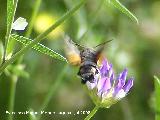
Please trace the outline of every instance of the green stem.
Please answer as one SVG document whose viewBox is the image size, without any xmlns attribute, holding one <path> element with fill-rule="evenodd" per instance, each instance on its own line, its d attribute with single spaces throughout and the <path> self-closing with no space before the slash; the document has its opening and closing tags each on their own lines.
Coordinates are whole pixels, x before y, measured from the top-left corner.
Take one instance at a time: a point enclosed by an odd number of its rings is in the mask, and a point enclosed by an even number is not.
<svg viewBox="0 0 160 120">
<path fill-rule="evenodd" d="M 100 107 L 97 105 L 96 105 L 89 115 L 83 120 L 89 120 L 93 117 Z"/>
<path fill-rule="evenodd" d="M 29 24 L 25 37 L 30 37 L 30 35 L 32 31 L 35 20 L 39 10 L 40 5 L 42 0 L 36 0 L 33 11 L 31 19 L 29 23 Z"/>
<path fill-rule="evenodd" d="M 17 76 L 13 75 L 11 79 L 11 83 L 10 92 L 9 105 L 8 104 L 9 108 L 8 109 L 10 113 L 13 112 L 14 108 L 15 92 L 16 90 Z M 13 116 L 14 115 L 10 114 L 9 113 L 8 120 L 13 120 Z"/>
<path fill-rule="evenodd" d="M 35 40 L 39 40 L 40 38 L 40 40 L 46 37 L 48 34 L 49 33 L 57 27 L 62 23 L 68 18 L 72 16 L 73 14 L 74 13 L 82 6 L 86 3 L 86 0 L 81 0 L 78 4 L 65 14 L 54 24 L 49 28 L 37 37 Z"/>
<path fill-rule="evenodd" d="M 52 97 L 56 91 L 57 89 L 58 91 L 59 86 L 63 85 L 62 84 L 63 79 L 64 81 L 63 77 L 66 72 L 68 68 L 67 66 L 69 65 L 66 64 L 63 69 L 62 71 L 58 77 L 55 81 L 56 81 L 50 88 L 48 93 L 45 98 L 45 99 L 40 108 L 39 111 L 44 111 L 47 107 Z M 37 119 L 38 120 L 40 120 L 42 116 L 40 115 L 42 114 L 40 114 Z"/>
<path fill-rule="evenodd" d="M 78 41 L 82 42 L 83 44 L 82 39 L 83 41 L 85 37 L 90 30 L 94 25 L 97 20 L 97 18 L 98 14 L 102 7 L 102 4 L 103 6 L 105 1 L 104 0 L 100 0 L 100 1 L 97 8 L 96 8 L 94 12 L 90 14 L 88 18 L 92 18 L 88 21 L 90 21 L 88 24 L 88 28 L 86 30 L 80 37 L 79 39 L 78 37 Z M 93 20 L 93 18 L 94 18 L 94 19 Z"/>
<path fill-rule="evenodd" d="M 86 3 L 86 0 L 82 0 L 70 10 L 59 19 L 54 23 L 56 24 L 54 24 L 49 28 L 37 37 L 35 39 L 33 42 L 23 48 L 12 57 L 3 64 L 2 65 L 0 68 L 0 75 L 4 69 L 10 64 L 13 62 L 22 55 L 26 52 L 29 51 L 27 50 L 33 47 L 33 46 L 39 42 L 44 38 L 53 30 L 61 24 L 67 19 L 73 15 L 78 9 Z"/>
<path fill-rule="evenodd" d="M 39 8 L 42 0 L 36 0 L 35 5 L 33 6 L 35 6 L 32 13 L 31 19 L 28 26 L 25 36 L 26 37 L 28 37 L 29 38 L 32 32 L 33 27 L 36 17 L 38 13 Z M 19 65 L 22 61 L 23 60 L 23 56 L 21 56 L 18 61 L 18 63 Z"/>
<path fill-rule="evenodd" d="M 12 25 L 13 23 L 16 10 L 18 2 L 18 0 L 14 0 L 10 1 L 12 0 L 7 0 L 7 29 L 5 38 L 4 51 L 3 58 L 3 62 L 2 63 L 6 62 L 5 61 L 6 54 L 7 48 L 8 43 L 10 35 L 12 29 Z M 10 19 L 10 17 L 9 13 L 10 15 L 10 9 L 14 9 L 13 10 L 11 17 Z M 11 8 L 12 5 L 13 8 Z"/>
</svg>

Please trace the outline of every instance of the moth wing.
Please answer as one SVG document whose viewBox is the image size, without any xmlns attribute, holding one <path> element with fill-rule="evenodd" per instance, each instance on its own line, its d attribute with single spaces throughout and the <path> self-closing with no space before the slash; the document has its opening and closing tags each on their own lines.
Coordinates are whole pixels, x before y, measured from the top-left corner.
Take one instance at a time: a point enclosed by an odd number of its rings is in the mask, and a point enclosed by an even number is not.
<svg viewBox="0 0 160 120">
<path fill-rule="evenodd" d="M 105 58 L 102 52 L 97 59 L 97 65 L 99 65 L 99 67 L 102 63 L 102 62 Z"/>
<path fill-rule="evenodd" d="M 103 45 L 96 47 L 95 51 L 96 49 L 96 57 L 97 63 L 101 63 L 102 59 L 103 61 L 104 56 L 103 55 L 104 45 Z"/>
<path fill-rule="evenodd" d="M 65 50 L 67 58 L 70 64 L 75 65 L 79 65 L 81 62 L 80 52 L 76 45 L 75 44 L 69 37 L 69 36 L 66 35 L 64 39 L 65 45 Z"/>
<path fill-rule="evenodd" d="M 100 64 L 101 64 L 103 60 L 105 57 L 103 55 L 103 51 L 105 48 L 106 43 L 111 42 L 113 40 L 110 40 L 106 41 L 94 47 L 96 50 L 96 55 L 97 63 Z"/>
</svg>

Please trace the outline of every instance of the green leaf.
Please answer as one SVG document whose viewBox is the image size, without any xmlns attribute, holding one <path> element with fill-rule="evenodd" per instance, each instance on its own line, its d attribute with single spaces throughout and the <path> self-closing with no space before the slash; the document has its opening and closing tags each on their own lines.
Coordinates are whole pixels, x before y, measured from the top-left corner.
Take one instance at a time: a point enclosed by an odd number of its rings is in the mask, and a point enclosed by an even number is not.
<svg viewBox="0 0 160 120">
<path fill-rule="evenodd" d="M 35 45 L 32 47 L 32 48 L 40 52 L 41 53 L 42 53 L 51 57 L 59 60 L 66 61 L 67 63 L 67 59 L 58 53 L 47 47 L 39 43 Z M 11 37 L 12 38 L 26 46 L 32 42 L 34 41 L 30 39 L 25 37 L 14 34 L 12 34 Z"/>
<path fill-rule="evenodd" d="M 6 56 L 7 54 L 6 59 L 10 59 L 13 53 L 16 41 L 14 40 L 16 39 L 10 38 L 9 39 L 7 47 L 6 54 Z"/>
<path fill-rule="evenodd" d="M 12 24 L 14 20 L 14 17 L 17 6 L 18 0 L 7 0 L 7 28 L 6 39 L 8 39 L 12 29 Z"/>
<path fill-rule="evenodd" d="M 11 32 L 12 28 L 12 24 L 14 20 L 14 16 L 16 11 L 18 0 L 7 0 L 7 30 L 6 37 L 8 37 Z"/>
<path fill-rule="evenodd" d="M 1 65 L 3 57 L 4 50 L 2 42 L 0 40 L 0 65 Z"/>
<path fill-rule="evenodd" d="M 7 0 L 7 34 L 10 34 L 12 24 L 14 16 L 14 0 Z"/>
<path fill-rule="evenodd" d="M 14 75 L 19 77 L 23 77 L 27 79 L 29 78 L 29 73 L 25 71 L 25 65 L 21 64 L 15 65 L 10 64 L 12 65 L 10 65 L 7 67 L 7 71 L 4 71 L 7 73 L 5 74 L 9 76 Z"/>
<path fill-rule="evenodd" d="M 115 7 L 119 10 L 125 14 L 130 18 L 131 18 L 131 20 L 135 21 L 138 25 L 138 20 L 136 16 L 132 13 L 123 5 L 118 1 L 120 0 L 108 0 L 110 4 L 111 3 L 112 3 L 114 7 Z"/>
<path fill-rule="evenodd" d="M 156 113 L 155 119 L 156 118 L 155 120 L 160 120 L 160 79 L 158 77 L 154 76 L 155 82 L 154 80 L 155 84 L 155 94 L 156 106 L 155 104 L 156 107 L 155 109 Z"/>
<path fill-rule="evenodd" d="M 27 28 L 27 30 L 25 36 L 25 37 L 29 37 L 31 35 L 33 27 L 35 21 L 40 7 L 41 3 L 42 0 L 35 0 L 37 1 L 33 1 L 35 2 L 34 5 L 34 6 L 31 18 L 29 22 L 29 24 Z"/>
<path fill-rule="evenodd" d="M 13 50 L 12 51 L 10 45 L 8 48 L 9 38 L 10 40 L 10 35 L 12 30 L 12 26 L 14 19 L 15 13 L 17 6 L 18 0 L 7 0 L 7 29 L 5 39 L 4 54 L 4 58 L 7 59 L 5 57 L 9 55 L 11 55 Z M 7 52 L 10 51 L 10 53 Z"/>
</svg>

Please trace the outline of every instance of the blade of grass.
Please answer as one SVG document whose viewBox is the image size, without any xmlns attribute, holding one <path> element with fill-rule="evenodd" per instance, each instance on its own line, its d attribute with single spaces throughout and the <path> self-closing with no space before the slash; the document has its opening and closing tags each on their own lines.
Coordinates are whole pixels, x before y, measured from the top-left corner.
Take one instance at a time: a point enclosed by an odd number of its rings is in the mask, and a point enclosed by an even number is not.
<svg viewBox="0 0 160 120">
<path fill-rule="evenodd" d="M 38 13 L 39 8 L 42 0 L 36 0 L 32 14 L 32 16 L 28 26 L 27 31 L 25 37 L 30 37 L 30 35 L 32 31 L 34 23 L 35 20 Z"/>
<path fill-rule="evenodd" d="M 156 113 L 155 116 L 155 120 L 160 120 L 160 79 L 156 76 L 154 76 L 155 82 L 154 80 L 155 86 L 155 97 L 156 103 L 155 101 L 156 106 L 155 104 L 156 107 L 155 109 Z"/>
<path fill-rule="evenodd" d="M 120 0 L 106 0 L 110 2 L 108 3 L 112 3 L 114 7 L 121 11 L 123 13 L 127 15 L 130 19 L 134 21 L 138 24 L 139 23 L 137 17 L 132 13 L 123 5 L 118 1 Z"/>
<path fill-rule="evenodd" d="M 7 29 L 5 39 L 4 49 L 3 60 L 3 64 L 5 61 L 6 54 L 7 46 L 9 39 L 12 28 L 12 23 L 13 23 L 16 10 L 18 2 L 18 0 L 7 0 Z"/>
<path fill-rule="evenodd" d="M 94 25 L 96 23 L 98 14 L 101 9 L 103 4 L 104 4 L 104 0 L 100 0 L 100 1 L 97 7 L 94 12 L 90 14 L 88 18 L 90 18 L 89 22 L 90 21 L 88 24 L 87 30 L 78 38 L 78 41 L 82 42 L 83 41 L 85 37 L 92 28 Z M 93 20 L 93 18 L 94 18 L 94 19 Z"/>
<path fill-rule="evenodd" d="M 25 36 L 26 37 L 28 37 L 29 38 L 32 32 L 33 27 L 34 23 L 35 20 L 39 10 L 39 8 L 41 4 L 41 1 L 43 0 L 36 0 L 35 4 L 33 5 L 35 6 L 33 10 L 31 18 L 28 26 L 27 29 Z M 21 56 L 18 61 L 17 63 L 21 64 L 20 63 L 22 62 L 23 58 L 23 56 Z"/>
<path fill-rule="evenodd" d="M 14 111 L 14 107 L 15 93 L 16 89 L 17 77 L 16 75 L 12 75 L 11 77 L 11 81 L 9 82 L 11 82 L 10 93 L 9 98 L 10 96 L 9 101 L 8 109 L 10 113 Z M 13 114 L 8 114 L 8 120 L 13 120 Z"/>
<path fill-rule="evenodd" d="M 9 110 L 11 113 L 14 109 L 15 91 L 16 93 L 16 85 L 18 78 L 19 77 L 14 75 L 11 80 L 10 96 L 9 103 Z M 36 7 L 34 7 L 35 9 L 33 11 L 32 18 L 31 16 L 31 21 L 29 25 L 29 27 L 26 34 L 28 38 L 30 36 L 33 26 L 33 21 L 35 20 L 36 14 L 37 16 L 39 5 L 40 7 L 41 0 L 37 0 L 35 4 Z M 10 32 L 7 32 L 6 37 L 7 35 L 6 39 L 8 40 L 10 36 L 11 32 L 11 27 L 12 25 L 15 12 L 14 10 L 14 12 L 12 18 L 11 22 L 12 21 L 10 24 L 8 24 L 9 19 L 7 22 L 7 25 L 10 25 L 9 27 L 7 26 L 8 29 L 6 29 Z M 36 120 L 35 115 L 29 114 L 29 119 L 32 120 Z M 13 120 L 13 116 L 12 114 L 8 116 L 8 120 Z M 22 55 L 18 63 L 16 64 L 20 64 L 20 63 L 22 59 Z M 18 0 L 16 2 L 15 10 L 16 8 Z M 12 1 L 14 0 L 10 0 Z M 7 49 L 6 50 L 7 52 Z M 4 58 L 5 60 L 5 57 Z"/>
<path fill-rule="evenodd" d="M 68 18 L 72 16 L 73 14 L 74 13 L 82 6 L 86 3 L 87 0 L 82 0 L 76 5 L 74 6 L 76 7 L 74 7 L 70 10 L 63 16 L 54 24 L 48 29 L 37 37 L 38 38 L 34 39 L 38 41 L 39 39 L 39 41 L 44 38 L 53 30 L 66 20 Z"/>
<path fill-rule="evenodd" d="M 70 10 L 56 21 L 55 24 L 54 24 L 44 32 L 37 37 L 35 39 L 33 42 L 23 48 L 12 57 L 3 64 L 2 65 L 0 68 L 0 75 L 4 69 L 10 64 L 13 62 L 22 55 L 26 52 L 29 51 L 27 50 L 33 47 L 33 46 L 39 42 L 44 38 L 53 30 L 60 25 L 67 19 L 73 15 L 78 9 L 86 3 L 86 0 L 82 0 Z"/>
<path fill-rule="evenodd" d="M 79 38 L 87 28 L 87 24 L 85 11 L 83 8 L 77 12 L 78 13 L 73 16 L 73 17 L 75 20 L 77 24 L 77 28 L 78 26 L 77 30 L 78 30 L 76 34 L 76 38 Z M 71 7 L 75 4 L 76 0 L 64 0 L 65 5 L 66 3 L 67 8 L 70 8 L 68 9 L 73 8 Z"/>
<path fill-rule="evenodd" d="M 56 79 L 54 84 L 50 87 L 49 91 L 45 98 L 45 99 L 42 104 L 39 110 L 40 111 L 45 111 L 45 110 L 47 107 L 52 97 L 56 91 L 57 89 L 58 91 L 58 88 L 62 85 L 63 79 L 64 81 L 63 77 L 66 72 L 68 68 L 68 65 L 66 64 L 63 69 L 63 70 L 59 75 L 57 79 Z M 37 119 L 38 120 L 40 120 L 42 116 L 42 114 L 40 114 Z"/>
<path fill-rule="evenodd" d="M 11 113 L 14 109 L 15 92 L 16 91 L 15 88 L 16 90 L 16 85 L 18 78 L 17 76 L 13 75 L 12 79 L 11 80 L 10 96 L 9 106 L 9 110 Z M 41 0 L 37 0 L 36 3 L 36 7 L 34 7 L 35 9 L 32 16 L 31 20 L 31 24 L 29 26 L 29 30 L 27 30 L 28 32 L 27 36 L 29 37 L 32 29 L 33 27 L 33 22 L 36 16 L 38 10 L 36 9 L 38 9 L 41 2 Z M 10 25 L 6 27 L 8 28 L 7 31 L 6 38 L 9 39 L 11 33 L 11 29 L 12 25 L 14 17 L 15 12 L 14 10 L 13 16 L 11 15 L 8 15 L 11 17 L 12 16 L 12 18 L 9 18 L 13 20 L 8 20 L 7 18 L 7 25 Z M 29 118 L 31 119 L 29 120 L 34 120 L 36 119 L 34 115 L 30 114 Z M 8 116 L 8 120 L 12 120 L 13 119 L 13 115 L 12 114 Z M 16 10 L 17 2 L 19 1 L 16 1 L 16 5 L 15 8 Z M 12 22 L 8 23 L 8 21 L 12 21 Z"/>
<path fill-rule="evenodd" d="M 5 60 L 7 48 L 8 43 L 10 35 L 12 28 L 12 22 L 13 24 L 16 8 L 17 8 L 18 0 L 7 0 L 7 29 L 5 38 L 4 51 L 3 58 L 3 62 L 4 64 Z M 14 109 L 14 108 L 15 92 L 17 80 L 17 76 L 15 76 L 13 75 L 11 79 L 10 95 L 8 107 L 8 109 L 11 113 Z M 8 120 L 13 120 L 13 116 L 12 114 L 8 116 Z"/>
</svg>

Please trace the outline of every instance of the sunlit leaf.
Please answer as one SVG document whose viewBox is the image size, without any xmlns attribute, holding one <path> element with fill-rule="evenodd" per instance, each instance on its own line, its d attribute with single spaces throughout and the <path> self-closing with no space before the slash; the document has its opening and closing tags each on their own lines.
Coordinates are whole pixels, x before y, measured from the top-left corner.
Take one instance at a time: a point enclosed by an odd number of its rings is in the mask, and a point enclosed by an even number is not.
<svg viewBox="0 0 160 120">
<path fill-rule="evenodd" d="M 156 105 L 154 106 L 156 106 L 155 110 L 156 114 L 155 118 L 157 118 L 154 120 L 160 120 L 160 79 L 158 77 L 154 76 L 155 82 L 155 93 Z"/>
<path fill-rule="evenodd" d="M 39 43 L 34 46 L 32 48 L 38 51 L 39 51 L 39 52 L 52 57 L 59 60 L 66 61 L 67 62 L 66 58 L 61 55 L 60 54 L 45 46 Z M 26 45 L 30 44 L 33 40 L 30 39 L 25 37 L 13 34 L 12 33 L 11 38 L 12 38 L 26 46 Z"/>
<path fill-rule="evenodd" d="M 10 33 L 13 20 L 14 16 L 13 18 L 14 12 L 14 0 L 7 0 L 7 32 Z"/>
<path fill-rule="evenodd" d="M 28 24 L 26 21 L 27 20 L 21 17 L 19 17 L 12 25 L 12 29 L 17 30 L 24 30 L 25 28 Z"/>
<path fill-rule="evenodd" d="M 112 3 L 114 7 L 115 7 L 119 10 L 125 14 L 134 21 L 138 24 L 138 20 L 136 16 L 132 13 L 123 5 L 118 1 L 120 0 L 106 0 L 110 2 L 108 3 Z"/>
<path fill-rule="evenodd" d="M 5 48 L 4 46 L 5 51 L 7 51 L 5 55 L 5 57 L 8 57 L 4 59 L 9 59 L 11 57 L 13 50 L 12 48 L 14 47 L 10 47 L 14 44 L 10 44 L 9 38 L 12 28 L 12 26 L 14 18 L 15 13 L 17 6 L 18 0 L 7 0 L 7 30 L 5 38 L 6 38 L 5 43 Z"/>
<path fill-rule="evenodd" d="M 12 24 L 13 22 L 16 9 L 18 1 L 19 0 L 7 0 L 7 30 L 6 37 L 8 38 L 12 28 Z"/>
</svg>

